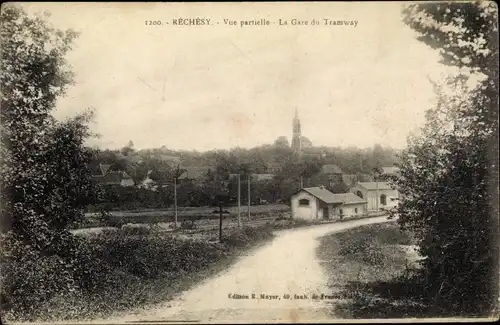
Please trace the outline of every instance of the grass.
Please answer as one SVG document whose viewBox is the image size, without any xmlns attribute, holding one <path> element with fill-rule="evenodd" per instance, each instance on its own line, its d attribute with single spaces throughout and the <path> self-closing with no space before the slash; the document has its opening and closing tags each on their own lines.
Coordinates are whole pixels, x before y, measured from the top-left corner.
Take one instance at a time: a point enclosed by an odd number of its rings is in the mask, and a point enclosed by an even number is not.
<svg viewBox="0 0 500 325">
<path fill-rule="evenodd" d="M 329 286 L 331 291 L 341 299 L 332 306 L 331 312 L 335 317 L 372 319 L 377 318 L 398 318 L 443 316 L 438 308 L 431 306 L 424 301 L 424 284 L 419 280 L 416 264 L 410 262 L 404 246 L 413 245 L 414 241 L 410 234 L 401 231 L 394 221 L 380 224 L 367 225 L 323 237 L 317 251 L 318 256 L 329 277 Z"/>
<path fill-rule="evenodd" d="M 110 226 L 117 226 L 128 223 L 149 223 L 174 222 L 174 209 L 147 209 L 124 211 L 110 211 L 105 220 L 100 219 L 100 213 L 87 213 L 83 222 L 77 224 L 72 228 L 84 228 Z M 219 208 L 215 207 L 179 207 L 178 212 L 178 221 L 189 220 L 197 221 L 218 219 L 219 215 L 213 212 Z M 271 204 L 267 205 L 254 205 L 250 207 L 250 211 L 252 218 L 256 218 L 272 216 L 281 213 L 286 213 L 290 211 L 290 207 L 283 204 Z M 224 209 L 230 213 L 223 215 L 227 218 L 235 218 L 237 215 L 237 207 L 229 207 Z M 246 216 L 248 209 L 246 206 L 241 206 L 241 215 Z"/>
<path fill-rule="evenodd" d="M 147 216 L 166 216 L 170 217 L 174 215 L 174 208 L 165 208 L 163 209 L 148 209 L 126 210 L 121 210 L 111 211 L 111 214 L 118 216 L 132 216 L 136 215 Z M 218 209 L 218 207 L 178 207 L 178 215 L 188 217 L 210 214 L 214 210 Z M 250 212 L 252 213 L 279 212 L 290 211 L 290 207 L 284 204 L 269 204 L 265 205 L 250 205 Z M 232 215 L 236 215 L 237 211 L 237 207 L 232 206 L 224 208 Z M 246 213 L 249 208 L 245 205 L 241 205 L 241 213 Z"/>
<path fill-rule="evenodd" d="M 131 312 L 165 302 L 206 278 L 214 275 L 227 268 L 243 253 L 265 243 L 273 238 L 272 229 L 266 226 L 255 228 L 234 229 L 225 233 L 222 244 L 200 240 L 174 237 L 169 234 L 159 233 L 153 229 L 124 229 L 108 231 L 82 238 L 83 244 L 80 249 L 83 253 L 91 258 L 91 266 L 84 262 L 81 263 L 98 285 L 88 289 L 79 288 L 68 290 L 59 290 L 59 293 L 46 296 L 41 300 L 21 293 L 12 297 L 16 302 L 6 310 L 4 305 L 2 318 L 14 321 L 86 320 L 111 317 L 126 311 Z M 36 288 L 51 285 L 51 274 L 31 275 L 33 287 L 31 292 L 38 292 Z M 9 283 L 17 282 L 16 274 L 11 272 Z M 24 309 L 15 308 L 21 304 L 28 306 Z M 36 306 L 27 301 L 38 301 Z M 24 268 L 21 263 L 17 267 Z"/>
</svg>

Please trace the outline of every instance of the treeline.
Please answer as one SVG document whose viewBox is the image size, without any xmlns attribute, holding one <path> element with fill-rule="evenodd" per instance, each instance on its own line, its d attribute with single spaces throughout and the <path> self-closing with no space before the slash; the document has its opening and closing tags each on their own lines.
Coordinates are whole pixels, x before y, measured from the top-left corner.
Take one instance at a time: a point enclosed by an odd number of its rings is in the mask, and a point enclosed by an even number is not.
<svg viewBox="0 0 500 325">
<path fill-rule="evenodd" d="M 136 173 L 138 178 L 145 177 L 149 170 L 171 170 L 177 164 L 184 166 L 208 166 L 212 167 L 219 166 L 228 166 L 218 170 L 219 172 L 225 170 L 234 171 L 243 166 L 253 173 L 267 173 L 270 167 L 278 167 L 283 168 L 293 157 L 291 149 L 273 145 L 263 145 L 249 149 L 235 148 L 228 150 L 214 150 L 205 152 L 172 150 L 165 148 L 134 150 L 132 141 L 120 150 L 95 150 L 92 168 L 97 171 L 99 163 L 110 164 L 112 170 L 129 170 L 127 157 L 134 156 L 140 157 L 142 161 L 138 166 Z M 320 165 L 329 164 L 334 164 L 340 167 L 344 173 L 349 174 L 361 173 L 370 174 L 374 168 L 384 166 L 393 166 L 397 161 L 401 150 L 382 146 L 377 144 L 370 148 L 315 147 L 307 150 L 302 157 L 302 161 L 311 162 L 317 161 Z M 161 156 L 179 157 L 179 161 L 165 159 Z"/>
<path fill-rule="evenodd" d="M 370 148 L 362 148 L 350 147 L 346 148 L 338 147 L 316 147 L 308 149 L 303 154 L 302 161 L 313 161 L 317 160 L 321 164 L 334 164 L 339 166 L 343 172 L 348 174 L 361 173 L 371 173 L 373 168 L 383 166 L 392 166 L 397 160 L 397 156 L 402 151 L 389 147 L 384 147 L 377 144 Z M 217 164 L 221 158 L 233 163 L 240 162 L 249 162 L 252 168 L 256 172 L 262 172 L 271 165 L 278 165 L 281 167 L 292 159 L 293 160 L 291 149 L 272 145 L 264 145 L 249 149 L 237 148 L 229 150 L 223 150 L 211 151 L 203 153 L 187 152 L 180 152 L 179 155 L 185 165 L 192 165 L 197 166 Z M 154 150 L 144 150 L 137 153 L 146 152 L 151 152 Z M 176 152 L 170 152 L 175 156 Z"/>
<path fill-rule="evenodd" d="M 313 148 L 299 159 L 293 155 L 290 149 L 277 146 L 263 146 L 250 149 L 237 148 L 229 150 L 220 150 L 201 153 L 193 151 L 174 151 L 163 148 L 134 151 L 132 142 L 120 150 L 94 150 L 91 168 L 95 174 L 100 173 L 99 164 L 110 164 L 110 170 L 126 171 L 139 186 L 147 176 L 157 185 L 154 192 L 137 188 L 122 188 L 110 186 L 102 187 L 99 202 L 90 208 L 103 207 L 114 209 L 152 208 L 169 207 L 174 201 L 173 180 L 184 172 L 184 167 L 210 167 L 210 170 L 194 180 L 180 183 L 177 189 L 179 206 L 206 206 L 212 204 L 217 192 L 223 190 L 229 194 L 229 204 L 237 204 L 237 180 L 233 175 L 241 174 L 241 199 L 246 202 L 248 197 L 247 180 L 249 174 L 273 174 L 264 180 L 251 179 L 250 194 L 252 204 L 279 203 L 287 202 L 288 198 L 300 188 L 300 184 L 307 186 L 325 185 L 334 192 L 341 193 L 348 189 L 339 179 L 333 184 L 321 173 L 322 165 L 334 164 L 340 167 L 344 174 L 366 174 L 371 175 L 374 168 L 394 165 L 397 161 L 398 150 L 377 145 L 370 149 L 348 148 L 329 148 L 323 147 Z M 179 157 L 180 161 L 165 159 L 165 156 Z"/>
<path fill-rule="evenodd" d="M 233 176 L 240 173 L 241 189 L 241 200 L 246 203 L 249 195 L 247 181 L 250 174 L 274 174 L 266 179 L 251 178 L 250 191 L 251 204 L 286 203 L 291 195 L 300 189 L 300 185 L 307 186 L 324 185 L 334 192 L 341 193 L 349 190 L 340 178 L 332 184 L 328 177 L 320 172 L 324 164 L 337 164 L 347 174 L 372 173 L 373 168 L 384 166 L 392 166 L 397 160 L 397 150 L 377 146 L 365 150 L 353 148 L 341 149 L 315 148 L 319 152 L 325 153 L 317 155 L 305 155 L 299 159 L 287 148 L 269 146 L 247 149 L 220 150 L 203 153 L 189 152 L 174 152 L 164 149 L 134 151 L 129 144 L 121 152 L 107 150 L 94 152 L 94 171 L 99 172 L 98 165 L 103 163 L 111 165 L 110 170 L 126 170 L 138 185 L 148 176 L 156 184 L 155 191 L 135 187 L 126 188 L 118 186 L 101 186 L 98 202 L 89 207 L 89 211 L 103 208 L 112 210 L 119 209 L 158 208 L 171 207 L 174 203 L 174 179 L 184 173 L 182 167 L 195 163 L 205 166 L 211 166 L 210 170 L 196 179 L 178 183 L 177 188 L 177 201 L 180 206 L 209 206 L 215 204 L 215 198 L 218 192 L 223 191 L 229 195 L 228 204 L 233 205 L 237 203 L 237 178 Z M 182 156 L 184 160 L 177 166 L 173 163 L 161 159 L 161 154 Z M 127 158 L 131 155 L 141 156 L 140 162 L 132 165 Z"/>
</svg>

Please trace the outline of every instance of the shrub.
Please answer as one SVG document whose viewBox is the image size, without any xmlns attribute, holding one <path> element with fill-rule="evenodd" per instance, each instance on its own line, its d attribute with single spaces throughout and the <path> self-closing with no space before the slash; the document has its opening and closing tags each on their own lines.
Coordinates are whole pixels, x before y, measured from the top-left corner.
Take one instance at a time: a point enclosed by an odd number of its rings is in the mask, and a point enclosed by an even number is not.
<svg viewBox="0 0 500 325">
<path fill-rule="evenodd" d="M 122 225 L 121 229 L 125 235 L 132 235 L 130 236 L 137 235 L 147 235 L 151 234 L 154 230 L 152 227 L 141 225 L 127 224 L 123 226 Z"/>
<path fill-rule="evenodd" d="M 1 242 L 1 262 L 2 266 L 1 281 L 1 310 L 10 318 L 22 320 L 31 320 L 39 316 L 41 303 L 50 300 L 57 296 L 69 296 L 81 291 L 94 292 L 109 286 L 112 281 L 107 275 L 111 272 L 109 266 L 100 259 L 96 259 L 95 248 L 82 238 L 73 238 L 67 243 L 68 251 L 63 254 L 49 254 L 45 251 L 41 251 L 29 245 L 22 243 L 11 236 L 3 235 Z"/>
<path fill-rule="evenodd" d="M 181 229 L 185 229 L 190 230 L 195 229 L 197 228 L 196 224 L 194 220 L 184 219 L 181 223 Z"/>
<path fill-rule="evenodd" d="M 282 214 L 281 214 L 274 220 L 279 221 L 286 220 L 290 220 L 291 218 L 292 217 Z"/>
<path fill-rule="evenodd" d="M 343 256 L 347 256 L 359 253 L 363 254 L 364 253 L 369 251 L 375 247 L 375 239 L 372 237 L 363 236 L 363 233 L 354 233 L 350 239 L 348 240 L 348 244 L 343 244 L 339 250 L 339 254 Z"/>
<path fill-rule="evenodd" d="M 247 226 L 240 229 L 236 229 L 227 235 L 223 236 L 223 242 L 230 247 L 241 248 L 247 247 L 253 244 L 273 237 L 272 228 L 268 226 L 254 227 Z"/>
<path fill-rule="evenodd" d="M 141 227 L 124 227 L 121 229 L 105 230 L 101 232 L 71 239 L 68 245 L 69 249 L 64 256 L 58 255 L 47 256 L 34 249 L 27 249 L 25 245 L 8 238 L 2 238 L 1 253 L 2 272 L 0 277 L 1 283 L 1 305 L 2 311 L 9 321 L 22 321 L 86 317 L 95 316 L 97 312 L 108 312 L 129 307 L 150 299 L 142 293 L 144 285 L 153 285 L 154 281 L 160 281 L 169 289 L 170 283 L 194 274 L 225 257 L 235 249 L 249 247 L 253 244 L 272 237 L 272 230 L 268 227 L 247 227 L 227 233 L 224 244 L 190 239 L 182 239 L 155 231 L 154 229 Z"/>
<path fill-rule="evenodd" d="M 14 239 L 10 238 L 2 240 L 2 267 L 1 280 L 2 284 L 1 299 L 1 307 L 2 311 L 11 310 L 14 316 L 29 315 L 33 313 L 37 305 L 58 293 L 75 290 L 76 286 L 71 270 L 66 262 L 58 256 L 45 256 L 39 251 Z"/>
</svg>

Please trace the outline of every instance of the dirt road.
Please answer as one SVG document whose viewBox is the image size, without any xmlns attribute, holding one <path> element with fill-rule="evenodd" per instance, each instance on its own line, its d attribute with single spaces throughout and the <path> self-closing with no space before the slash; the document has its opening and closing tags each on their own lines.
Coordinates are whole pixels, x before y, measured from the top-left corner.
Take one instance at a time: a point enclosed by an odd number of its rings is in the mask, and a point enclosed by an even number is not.
<svg viewBox="0 0 500 325">
<path fill-rule="evenodd" d="M 367 224 L 387 221 L 386 216 L 366 219 L 280 231 L 275 240 L 243 257 L 229 269 L 216 277 L 209 279 L 175 299 L 155 309 L 111 319 L 95 321 L 101 323 L 115 323 L 164 321 L 169 322 L 215 322 L 219 323 L 230 322 L 287 322 L 324 321 L 334 318 L 328 312 L 332 309 L 327 305 L 335 302 L 334 300 L 324 299 L 313 299 L 312 294 L 332 295 L 326 286 L 327 279 L 315 255 L 315 250 L 320 241 L 316 239 L 329 233 Z M 251 299 L 253 293 L 256 299 Z M 290 295 L 288 300 L 286 295 Z"/>
</svg>

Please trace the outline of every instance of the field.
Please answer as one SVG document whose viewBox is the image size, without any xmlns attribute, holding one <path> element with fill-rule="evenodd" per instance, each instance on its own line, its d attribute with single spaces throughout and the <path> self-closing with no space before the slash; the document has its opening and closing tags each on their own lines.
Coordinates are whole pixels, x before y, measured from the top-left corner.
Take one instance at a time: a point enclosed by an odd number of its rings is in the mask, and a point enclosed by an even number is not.
<svg viewBox="0 0 500 325">
<path fill-rule="evenodd" d="M 154 229 L 163 232 L 171 232 L 175 235 L 188 235 L 195 238 L 206 239 L 214 238 L 218 235 L 219 227 L 219 213 L 215 213 L 216 208 L 204 208 L 184 207 L 178 209 L 178 229 L 174 231 L 174 212 L 172 209 L 164 210 L 144 210 L 112 212 L 104 218 L 100 217 L 98 213 L 87 214 L 85 222 L 72 231 L 74 234 L 98 232 L 105 228 L 115 229 L 126 227 L 138 227 Z M 271 226 L 277 229 L 285 228 L 291 225 L 295 227 L 302 224 L 311 224 L 311 222 L 303 222 L 299 220 L 292 221 L 290 207 L 286 205 L 275 204 L 271 205 L 265 205 L 251 206 L 250 219 L 247 213 L 247 207 L 241 207 L 240 222 L 243 226 L 259 227 L 262 226 Z M 223 232 L 238 227 L 237 207 L 231 207 L 224 210 L 229 213 L 224 213 L 222 224 Z M 322 220 L 314 223 L 336 222 L 334 220 Z M 345 218 L 344 221 L 366 217 L 369 216 L 360 216 L 355 218 Z"/>
<path fill-rule="evenodd" d="M 174 217 L 174 208 L 169 208 L 167 209 L 145 209 L 129 211 L 113 211 L 112 214 L 118 216 L 132 216 L 138 214 L 145 216 L 161 216 Z M 193 217 L 210 214 L 215 210 L 219 208 L 216 207 L 178 207 L 178 216 Z M 270 204 L 266 205 L 251 205 L 250 210 L 250 214 L 258 214 L 272 212 L 279 212 L 290 211 L 290 206 L 283 204 Z M 227 210 L 232 215 L 237 215 L 238 209 L 235 205 L 230 207 L 225 207 L 224 210 Z M 240 209 L 242 214 L 246 214 L 248 210 L 248 206 L 242 205 Z"/>
<path fill-rule="evenodd" d="M 340 301 L 332 306 L 332 314 L 344 318 L 362 318 L 367 319 L 384 318 L 430 317 L 443 315 L 440 310 L 422 299 L 425 295 L 422 293 L 423 287 L 417 279 L 418 262 L 419 256 L 415 250 L 414 241 L 410 234 L 399 230 L 395 221 L 390 223 L 363 226 L 339 233 L 323 237 L 317 251 L 318 256 L 329 277 L 329 288 Z"/>
<path fill-rule="evenodd" d="M 173 207 L 168 209 L 154 209 L 127 211 L 115 211 L 109 212 L 103 221 L 100 213 L 86 213 L 84 222 L 74 228 L 81 228 L 111 226 L 120 226 L 127 223 L 138 224 L 147 224 L 170 223 L 174 222 L 175 214 Z M 187 220 L 194 221 L 202 223 L 206 220 L 219 218 L 218 207 L 178 207 L 178 223 Z M 250 219 L 260 219 L 264 218 L 273 219 L 280 216 L 284 216 L 290 212 L 290 207 L 283 204 L 273 204 L 269 205 L 255 205 L 250 207 Z M 237 207 L 224 208 L 224 219 L 236 221 L 238 209 Z M 240 214 L 242 218 L 248 219 L 248 206 L 242 206 Z"/>
</svg>

